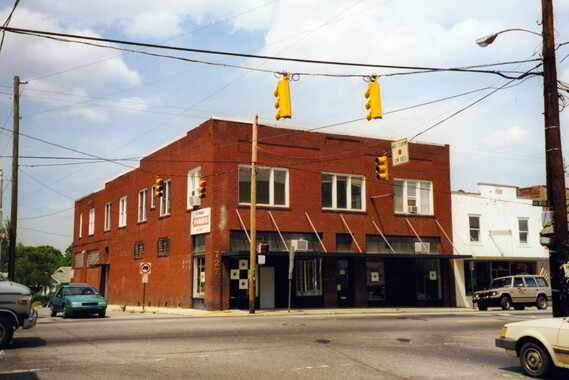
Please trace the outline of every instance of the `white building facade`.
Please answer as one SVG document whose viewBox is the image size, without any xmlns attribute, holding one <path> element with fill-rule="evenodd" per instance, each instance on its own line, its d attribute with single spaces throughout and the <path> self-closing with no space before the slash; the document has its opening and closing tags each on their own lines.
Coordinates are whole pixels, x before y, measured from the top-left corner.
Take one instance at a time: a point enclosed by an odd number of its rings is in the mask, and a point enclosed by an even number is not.
<svg viewBox="0 0 569 380">
<path fill-rule="evenodd" d="M 549 274 L 549 252 L 540 243 L 541 220 L 542 208 L 533 206 L 531 199 L 517 197 L 517 188 L 513 186 L 478 183 L 479 193 L 453 192 L 451 196 L 452 207 L 453 241 L 455 254 L 472 255 L 471 259 L 454 260 L 454 265 L 457 306 L 473 306 L 472 299 L 473 292 L 487 288 L 493 278 L 523 273 L 538 274 L 544 262 Z"/>
</svg>

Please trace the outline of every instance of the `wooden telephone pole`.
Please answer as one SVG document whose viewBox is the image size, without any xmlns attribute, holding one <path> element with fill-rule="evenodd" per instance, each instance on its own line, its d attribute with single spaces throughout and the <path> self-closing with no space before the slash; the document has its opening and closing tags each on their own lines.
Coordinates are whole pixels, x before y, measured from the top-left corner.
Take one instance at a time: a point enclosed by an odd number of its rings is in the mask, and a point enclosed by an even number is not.
<svg viewBox="0 0 569 380">
<path fill-rule="evenodd" d="M 249 314 L 255 314 L 255 297 L 256 283 L 255 279 L 256 263 L 256 173 L 257 151 L 258 117 L 255 113 L 252 129 L 252 156 L 251 179 L 251 227 L 250 225 L 251 232 L 250 251 L 249 298 Z"/>
<path fill-rule="evenodd" d="M 554 38 L 553 5 L 552 0 L 542 0 L 543 73 L 544 77 L 544 105 L 546 160 L 546 174 L 548 199 L 554 213 L 553 220 L 555 241 L 555 245 L 550 251 L 550 262 L 553 317 L 560 317 L 569 316 L 569 279 L 565 276 L 564 265 L 569 262 L 568 247 L 568 229 L 566 195 L 565 172 L 563 159 L 560 128 L 559 103 Z"/>
<path fill-rule="evenodd" d="M 19 122 L 20 118 L 19 113 L 19 90 L 20 80 L 19 76 L 14 76 L 14 83 L 13 130 L 12 173 L 11 211 L 9 238 L 8 263 L 8 279 L 14 282 L 15 266 L 15 258 L 17 234 L 16 235 L 17 227 L 18 187 L 19 150 Z"/>
</svg>

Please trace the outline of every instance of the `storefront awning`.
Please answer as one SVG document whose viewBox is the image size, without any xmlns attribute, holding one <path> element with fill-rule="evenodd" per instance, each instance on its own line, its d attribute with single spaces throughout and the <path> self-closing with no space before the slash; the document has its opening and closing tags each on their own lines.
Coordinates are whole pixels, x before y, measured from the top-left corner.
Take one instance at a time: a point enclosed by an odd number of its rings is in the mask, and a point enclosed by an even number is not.
<svg viewBox="0 0 569 380">
<path fill-rule="evenodd" d="M 472 255 L 454 255 L 432 254 L 416 254 L 372 253 L 359 253 L 337 252 L 326 252 L 304 251 L 295 251 L 295 257 L 310 258 L 326 257 L 345 258 L 379 258 L 418 259 L 471 259 Z M 223 257 L 244 257 L 249 258 L 251 252 L 247 251 L 229 251 L 221 253 Z M 290 252 L 282 251 L 280 252 L 270 252 L 267 256 L 268 258 L 273 257 L 288 257 Z"/>
</svg>

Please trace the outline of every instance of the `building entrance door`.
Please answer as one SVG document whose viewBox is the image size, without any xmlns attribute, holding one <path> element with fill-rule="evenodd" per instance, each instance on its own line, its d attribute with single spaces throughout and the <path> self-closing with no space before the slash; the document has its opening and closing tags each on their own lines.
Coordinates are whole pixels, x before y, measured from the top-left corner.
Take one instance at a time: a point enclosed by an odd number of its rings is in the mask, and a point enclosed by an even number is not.
<svg viewBox="0 0 569 380">
<path fill-rule="evenodd" d="M 275 267 L 260 266 L 260 270 L 259 275 L 260 276 L 259 283 L 260 308 L 270 309 L 275 307 Z"/>
<path fill-rule="evenodd" d="M 338 307 L 348 307 L 352 306 L 352 300 L 350 288 L 349 269 L 349 264 L 348 260 L 337 260 L 337 303 Z"/>
</svg>

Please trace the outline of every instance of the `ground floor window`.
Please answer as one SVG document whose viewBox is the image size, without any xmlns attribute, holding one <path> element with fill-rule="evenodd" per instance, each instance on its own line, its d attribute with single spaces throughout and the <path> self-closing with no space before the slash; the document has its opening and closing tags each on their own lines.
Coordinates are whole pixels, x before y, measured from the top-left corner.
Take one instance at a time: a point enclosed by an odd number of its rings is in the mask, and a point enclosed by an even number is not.
<svg viewBox="0 0 569 380">
<path fill-rule="evenodd" d="M 205 257 L 195 257 L 193 261 L 193 298 L 205 298 Z"/>
<path fill-rule="evenodd" d="M 531 261 L 517 261 L 497 260 L 493 261 L 490 260 L 486 261 L 464 261 L 465 284 L 466 294 L 473 294 L 471 293 L 489 288 L 491 282 L 493 278 L 522 274 L 536 274 L 535 266 L 535 262 Z"/>
<path fill-rule="evenodd" d="M 296 296 L 318 296 L 322 295 L 322 259 L 299 259 L 295 261 L 296 285 Z"/>
<path fill-rule="evenodd" d="M 385 277 L 384 264 L 383 260 L 373 259 L 368 259 L 366 262 L 367 294 L 368 301 L 381 301 L 385 300 Z"/>
<path fill-rule="evenodd" d="M 441 276 L 440 267 L 440 261 L 438 260 L 419 259 L 415 261 L 415 269 L 417 292 L 417 300 L 434 300 L 441 299 L 441 283 L 440 274 Z"/>
</svg>

